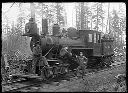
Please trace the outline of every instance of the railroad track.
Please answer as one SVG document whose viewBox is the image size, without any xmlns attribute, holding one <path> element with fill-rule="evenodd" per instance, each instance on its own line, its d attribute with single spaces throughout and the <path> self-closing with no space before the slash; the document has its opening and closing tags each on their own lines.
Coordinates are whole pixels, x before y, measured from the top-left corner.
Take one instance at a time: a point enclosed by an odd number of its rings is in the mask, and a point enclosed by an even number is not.
<svg viewBox="0 0 128 93">
<path fill-rule="evenodd" d="M 38 86 L 43 82 L 37 81 L 26 81 L 22 80 L 24 81 L 17 81 L 4 84 L 2 84 L 2 92 L 15 92 L 22 89 L 28 88 L 34 86 Z"/>
<path fill-rule="evenodd" d="M 121 63 L 115 63 L 109 67 L 104 68 L 100 69 L 87 69 L 87 70 L 84 76 L 81 77 L 83 78 L 85 76 L 98 73 L 111 70 L 112 69 L 116 67 L 122 66 L 123 65 L 127 63 L 123 62 Z M 73 76 L 69 77 L 71 78 L 75 77 Z M 79 72 L 78 71 L 78 73 L 79 73 Z"/>
<path fill-rule="evenodd" d="M 20 79 L 22 80 L 18 80 L 11 82 L 7 82 L 9 83 L 2 84 L 2 92 L 15 92 L 20 90 L 29 88 L 34 86 L 35 87 L 36 86 L 37 87 L 41 85 L 41 84 L 45 84 L 47 82 L 43 81 L 39 82 L 41 81 L 27 81 L 24 79 Z M 121 65 L 126 63 L 120 63 L 122 64 L 117 64 L 112 66 L 113 67 L 103 69 L 101 70 L 102 69 L 97 70 L 93 70 L 89 72 L 86 73 L 85 76 L 88 75 L 97 73 L 109 70 L 114 68 L 115 67 L 121 66 Z M 60 82 L 61 80 L 51 79 L 49 82 L 50 84 L 50 82 L 54 82 L 54 80 L 55 80 L 56 83 L 56 81 Z M 66 77 L 62 79 L 63 80 L 68 80 L 66 78 L 68 77 Z M 74 77 L 70 77 L 68 78 L 72 78 Z"/>
<path fill-rule="evenodd" d="M 43 84 L 50 84 L 54 82 L 59 82 L 63 79 L 61 76 L 61 80 L 57 78 L 49 80 L 50 81 L 42 81 L 44 80 L 40 81 L 25 81 L 21 82 L 23 81 L 18 82 L 20 81 L 9 83 L 3 84 L 2 87 L 2 92 L 20 92 L 18 91 L 22 92 L 22 90 L 27 90 L 29 88 L 34 87 L 38 87 Z M 4 89 L 4 90 L 3 91 L 3 89 Z"/>
<path fill-rule="evenodd" d="M 116 63 L 112 65 L 110 66 L 112 67 L 101 69 L 93 71 L 91 71 L 91 72 L 86 74 L 86 75 L 93 74 L 97 73 L 102 72 L 113 69 L 113 68 L 118 67 L 124 64 L 127 64 L 124 62 L 120 63 Z"/>
<path fill-rule="evenodd" d="M 15 92 L 20 91 L 33 87 L 38 87 L 43 84 L 49 84 L 53 82 L 58 82 L 61 80 L 57 78 L 53 78 L 55 79 L 50 79 L 49 81 L 36 79 L 30 79 L 32 80 L 24 79 L 20 80 L 19 78 L 19 80 L 15 80 L 15 81 L 2 84 L 2 92 Z M 62 76 L 61 79 L 62 81 Z"/>
<path fill-rule="evenodd" d="M 5 83 L 2 83 L 2 86 L 6 85 L 9 84 L 7 85 L 16 83 L 26 81 L 28 81 L 24 78 L 18 78 L 20 79 L 11 80 Z"/>
<path fill-rule="evenodd" d="M 119 67 L 123 65 L 125 65 L 125 63 L 123 63 L 115 65 L 110 68 L 105 68 L 107 69 L 100 70 L 96 72 L 87 73 L 82 79 L 81 77 L 81 81 L 83 78 L 83 81 L 86 76 L 87 75 L 93 74 L 96 73 L 104 72 L 105 71 L 114 69 L 115 67 Z M 72 84 L 62 86 L 62 87 L 57 88 L 54 90 L 52 91 L 57 92 L 59 92 L 56 90 L 60 90 L 68 86 L 75 86 L 73 85 L 77 83 L 70 83 Z M 76 80 L 76 82 L 77 82 L 77 81 Z"/>
</svg>

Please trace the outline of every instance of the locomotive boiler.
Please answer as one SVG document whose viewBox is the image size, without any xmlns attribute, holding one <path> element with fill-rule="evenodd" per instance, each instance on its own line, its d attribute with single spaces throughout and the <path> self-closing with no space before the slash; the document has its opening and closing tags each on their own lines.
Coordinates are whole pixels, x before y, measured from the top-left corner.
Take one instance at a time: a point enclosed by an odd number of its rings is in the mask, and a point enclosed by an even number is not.
<svg viewBox="0 0 128 93">
<path fill-rule="evenodd" d="M 79 55 L 80 52 L 83 52 L 84 56 L 86 56 L 88 59 L 87 68 L 97 68 L 106 66 L 110 66 L 113 60 L 112 59 L 114 53 L 113 50 L 113 39 L 109 38 L 102 38 L 101 36 L 101 32 L 96 31 L 92 30 L 82 30 L 70 31 L 66 34 L 69 36 L 65 37 L 64 37 L 62 33 L 60 33 L 60 28 L 58 24 L 54 24 L 53 27 L 53 33 L 52 35 L 48 35 L 48 30 L 47 21 L 46 19 L 43 23 L 46 25 L 42 25 L 42 27 L 43 35 L 40 35 L 35 32 L 36 33 L 30 32 L 26 32 L 23 36 L 33 37 L 31 38 L 30 47 L 33 52 L 33 47 L 36 42 L 39 42 L 40 45 L 42 50 L 42 55 L 45 56 L 49 64 L 52 69 L 54 75 L 58 75 L 60 73 L 62 74 L 68 72 L 66 71 L 77 69 L 77 68 L 79 65 L 75 57 L 75 55 Z M 69 51 L 68 55 L 63 54 L 62 56 L 60 52 L 63 47 L 68 47 Z M 69 54 L 72 53 L 72 55 Z M 65 57 L 66 56 L 68 57 Z"/>
</svg>

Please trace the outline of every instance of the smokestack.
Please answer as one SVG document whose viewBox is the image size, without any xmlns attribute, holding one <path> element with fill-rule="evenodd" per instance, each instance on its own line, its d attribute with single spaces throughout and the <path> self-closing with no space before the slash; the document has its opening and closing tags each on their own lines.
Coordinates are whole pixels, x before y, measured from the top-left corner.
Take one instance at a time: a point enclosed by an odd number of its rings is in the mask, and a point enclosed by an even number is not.
<svg viewBox="0 0 128 93">
<path fill-rule="evenodd" d="M 53 27 L 53 36 L 55 36 L 59 34 L 60 32 L 60 28 L 58 24 L 54 24 Z"/>
<path fill-rule="evenodd" d="M 35 10 L 34 3 L 30 3 L 31 15 L 31 19 L 32 17 L 35 21 Z"/>
<path fill-rule="evenodd" d="M 42 19 L 42 32 L 44 35 L 48 34 L 48 23 L 47 19 Z"/>
</svg>

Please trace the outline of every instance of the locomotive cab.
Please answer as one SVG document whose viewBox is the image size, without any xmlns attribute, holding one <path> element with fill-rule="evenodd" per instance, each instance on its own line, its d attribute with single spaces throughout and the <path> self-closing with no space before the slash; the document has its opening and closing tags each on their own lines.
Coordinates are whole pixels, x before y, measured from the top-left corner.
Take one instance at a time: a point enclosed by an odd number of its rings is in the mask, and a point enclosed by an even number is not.
<svg viewBox="0 0 128 93">
<path fill-rule="evenodd" d="M 78 65 L 78 64 L 75 58 L 75 55 L 79 55 L 81 51 L 84 55 L 85 56 L 88 58 L 87 67 L 88 68 L 102 67 L 109 64 L 110 66 L 110 61 L 109 63 L 108 60 L 111 61 L 112 52 L 112 48 L 111 46 L 113 41 L 111 40 L 109 40 L 101 39 L 101 32 L 96 31 L 92 30 L 81 30 L 71 29 L 73 28 L 68 29 L 68 33 L 66 34 L 64 38 L 63 35 L 60 35 L 60 28 L 58 24 L 54 24 L 53 27 L 53 35 L 47 35 L 48 33 L 48 27 L 47 20 L 41 21 L 43 21 L 42 28 L 43 36 L 41 36 L 35 33 L 36 34 L 34 34 L 30 32 L 26 34 L 22 35 L 32 37 L 30 44 L 31 50 L 33 50 L 33 46 L 38 40 L 40 43 L 40 44 L 42 51 L 42 56 L 45 56 L 48 63 L 52 69 L 53 75 L 58 75 L 59 73 L 63 74 L 64 73 L 69 69 L 73 71 L 75 69 L 77 69 Z M 64 56 L 60 56 L 60 52 L 63 46 L 64 48 L 65 46 L 69 47 L 70 51 L 72 54 L 72 56 L 68 55 L 70 53 L 66 53 L 68 54 Z M 48 72 L 44 70 L 45 75 Z M 107 58 L 107 62 L 106 60 Z M 37 72 L 39 72 L 38 70 Z M 38 69 L 38 66 L 37 67 Z"/>
<path fill-rule="evenodd" d="M 82 40 L 83 45 L 81 46 L 71 46 L 73 47 L 72 50 L 75 54 L 76 53 L 77 56 L 80 52 L 84 52 L 82 53 L 87 57 L 98 55 L 101 55 L 101 32 L 90 30 L 79 30 L 79 35 L 81 42 Z"/>
<path fill-rule="evenodd" d="M 87 64 L 89 68 L 101 66 L 102 67 L 106 65 L 109 66 L 111 64 L 113 52 L 112 43 L 113 45 L 113 40 L 108 39 L 106 40 L 107 39 L 102 39 L 101 36 L 101 32 L 96 31 L 92 30 L 79 30 L 79 36 L 84 45 L 85 46 L 71 46 L 72 48 L 72 53 L 76 53 L 74 54 L 79 55 L 80 52 L 84 52 L 82 53 L 88 58 L 88 62 Z"/>
</svg>

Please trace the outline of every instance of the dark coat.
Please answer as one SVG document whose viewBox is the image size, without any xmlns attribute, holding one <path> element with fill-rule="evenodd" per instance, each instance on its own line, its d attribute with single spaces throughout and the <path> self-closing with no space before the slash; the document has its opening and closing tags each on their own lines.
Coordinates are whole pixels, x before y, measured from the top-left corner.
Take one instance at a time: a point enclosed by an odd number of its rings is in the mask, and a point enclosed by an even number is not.
<svg viewBox="0 0 128 93">
<path fill-rule="evenodd" d="M 63 47 L 60 51 L 60 55 L 63 56 L 69 52 L 64 48 Z"/>
<path fill-rule="evenodd" d="M 25 28 L 25 32 L 28 33 L 34 34 L 37 33 L 38 30 L 37 25 L 35 22 L 28 22 L 27 24 L 26 22 Z"/>
<path fill-rule="evenodd" d="M 40 45 L 37 44 L 33 49 L 33 55 L 37 55 L 35 56 L 41 55 L 42 51 Z"/>
</svg>

